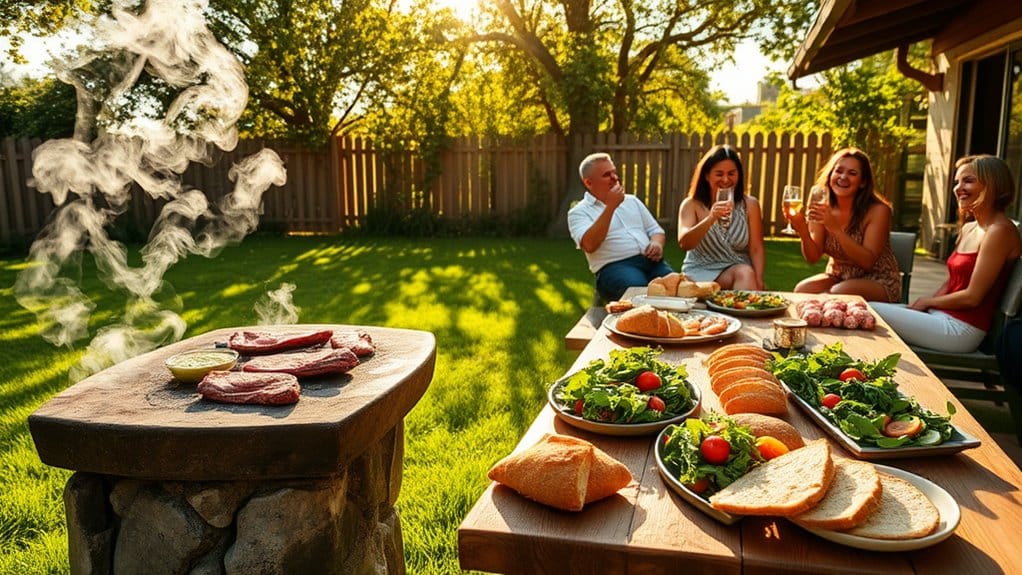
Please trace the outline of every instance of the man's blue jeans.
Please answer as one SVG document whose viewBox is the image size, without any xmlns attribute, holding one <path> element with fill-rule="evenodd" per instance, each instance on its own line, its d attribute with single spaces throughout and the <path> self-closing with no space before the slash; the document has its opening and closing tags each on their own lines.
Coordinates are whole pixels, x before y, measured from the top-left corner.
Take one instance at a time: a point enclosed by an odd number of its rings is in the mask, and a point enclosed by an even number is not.
<svg viewBox="0 0 1022 575">
<path fill-rule="evenodd" d="M 665 260 L 653 261 L 641 254 L 604 265 L 596 274 L 596 287 L 602 298 L 607 301 L 619 300 L 627 288 L 634 286 L 645 286 L 653 279 L 664 276 L 674 271 Z"/>
</svg>

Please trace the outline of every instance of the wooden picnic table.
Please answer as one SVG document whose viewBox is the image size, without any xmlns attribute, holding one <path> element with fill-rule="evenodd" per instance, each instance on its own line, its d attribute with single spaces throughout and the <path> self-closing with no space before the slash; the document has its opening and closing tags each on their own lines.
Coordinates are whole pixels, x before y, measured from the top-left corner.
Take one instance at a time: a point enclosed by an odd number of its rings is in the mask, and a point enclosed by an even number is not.
<svg viewBox="0 0 1022 575">
<path fill-rule="evenodd" d="M 510 489 L 492 482 L 459 527 L 459 556 L 462 569 L 504 573 L 552 574 L 767 573 L 1022 573 L 1022 473 L 973 417 L 879 317 L 875 331 L 811 328 L 806 343 L 814 349 L 840 340 L 850 356 L 873 361 L 896 352 L 901 354 L 896 377 L 901 392 L 916 397 L 922 406 L 944 414 L 947 401 L 958 409 L 951 422 L 960 430 L 982 441 L 981 446 L 954 454 L 878 461 L 925 477 L 948 491 L 961 507 L 961 522 L 952 536 L 941 543 L 913 552 L 876 552 L 852 548 L 824 540 L 781 518 L 747 517 L 734 526 L 724 526 L 673 494 L 658 472 L 651 436 L 634 438 L 597 435 L 564 424 L 547 404 L 517 446 L 516 451 L 531 446 L 550 431 L 584 438 L 628 466 L 635 480 L 615 496 L 589 505 L 579 513 L 559 511 L 525 499 Z M 734 342 L 761 342 L 772 335 L 772 318 L 742 318 L 742 330 L 725 340 L 701 344 L 665 346 L 662 359 L 685 364 L 691 381 L 702 389 L 704 410 L 721 411 L 701 361 L 718 346 Z M 568 372 L 578 370 L 594 359 L 606 357 L 612 348 L 644 345 L 600 328 Z M 790 401 L 786 418 L 808 439 L 828 436 Z M 851 455 L 831 439 L 835 454 Z M 793 302 L 806 297 L 802 294 L 784 293 Z M 625 297 L 642 291 L 632 288 Z M 794 304 L 786 313 L 795 316 Z"/>
</svg>

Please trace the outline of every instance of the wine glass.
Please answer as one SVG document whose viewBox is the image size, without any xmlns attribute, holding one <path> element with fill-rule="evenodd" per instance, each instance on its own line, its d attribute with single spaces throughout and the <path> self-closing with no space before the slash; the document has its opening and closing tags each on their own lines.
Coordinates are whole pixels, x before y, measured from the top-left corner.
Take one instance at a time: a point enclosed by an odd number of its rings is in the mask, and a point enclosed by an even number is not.
<svg viewBox="0 0 1022 575">
<path fill-rule="evenodd" d="M 716 201 L 725 201 L 733 204 L 733 199 L 734 187 L 726 187 L 724 188 L 718 188 L 716 196 Z M 719 218 L 719 222 L 724 229 L 728 228 L 731 220 L 730 212 L 729 215 Z"/>
<path fill-rule="evenodd" d="M 797 235 L 797 232 L 792 228 L 790 218 L 801 211 L 803 201 L 802 190 L 800 186 L 788 185 L 783 188 L 782 203 L 783 208 L 787 221 L 787 226 L 780 233 L 787 235 Z"/>
</svg>

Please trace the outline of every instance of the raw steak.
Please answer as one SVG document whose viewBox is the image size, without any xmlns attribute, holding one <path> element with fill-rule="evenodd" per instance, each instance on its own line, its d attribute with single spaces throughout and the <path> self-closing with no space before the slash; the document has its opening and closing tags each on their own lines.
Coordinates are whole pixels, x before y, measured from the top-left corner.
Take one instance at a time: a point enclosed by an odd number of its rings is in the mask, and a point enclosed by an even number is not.
<svg viewBox="0 0 1022 575">
<path fill-rule="evenodd" d="M 332 373 L 343 374 L 360 363 L 354 352 L 346 348 L 337 349 L 325 348 L 320 350 L 269 355 L 254 358 L 245 363 L 242 369 L 247 372 L 275 372 L 291 374 L 297 377 L 305 377 Z"/>
<path fill-rule="evenodd" d="M 228 343 L 229 347 L 241 353 L 251 355 L 277 353 L 283 351 L 323 344 L 330 340 L 333 333 L 330 329 L 320 331 L 309 331 L 278 334 L 266 331 L 250 331 L 236 332 L 230 336 Z"/>
<path fill-rule="evenodd" d="M 233 371 L 212 371 L 204 377 L 197 387 L 198 391 L 206 399 L 219 402 L 246 404 L 281 405 L 296 403 L 299 399 L 300 386 L 296 376 L 284 373 L 248 373 Z"/>
<path fill-rule="evenodd" d="M 357 357 L 363 357 L 375 353 L 375 347 L 369 334 L 361 329 L 356 331 L 334 332 L 330 340 L 331 346 L 336 349 L 347 348 L 351 350 Z"/>
</svg>

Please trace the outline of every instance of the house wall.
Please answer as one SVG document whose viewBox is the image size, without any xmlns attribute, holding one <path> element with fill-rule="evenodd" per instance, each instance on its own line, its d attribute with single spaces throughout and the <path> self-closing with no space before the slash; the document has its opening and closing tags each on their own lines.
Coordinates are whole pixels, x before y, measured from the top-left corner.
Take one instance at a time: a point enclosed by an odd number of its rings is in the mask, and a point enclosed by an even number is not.
<svg viewBox="0 0 1022 575">
<path fill-rule="evenodd" d="M 969 14 L 977 16 L 976 21 L 964 22 L 934 40 L 934 48 L 942 51 L 934 55 L 936 70 L 945 74 L 941 92 L 930 92 L 926 140 L 926 165 L 924 177 L 923 205 L 920 234 L 923 247 L 935 251 L 938 238 L 947 239 L 948 234 L 942 234 L 939 226 L 949 219 L 947 198 L 953 175 L 951 171 L 955 157 L 961 153 L 954 148 L 957 132 L 967 127 L 957 125 L 962 93 L 969 87 L 963 86 L 961 62 L 983 57 L 1004 49 L 1014 42 L 1022 40 L 1022 18 L 1013 18 L 997 28 L 988 29 L 990 20 L 978 14 Z M 955 45 L 949 46 L 963 36 L 969 38 Z"/>
</svg>

